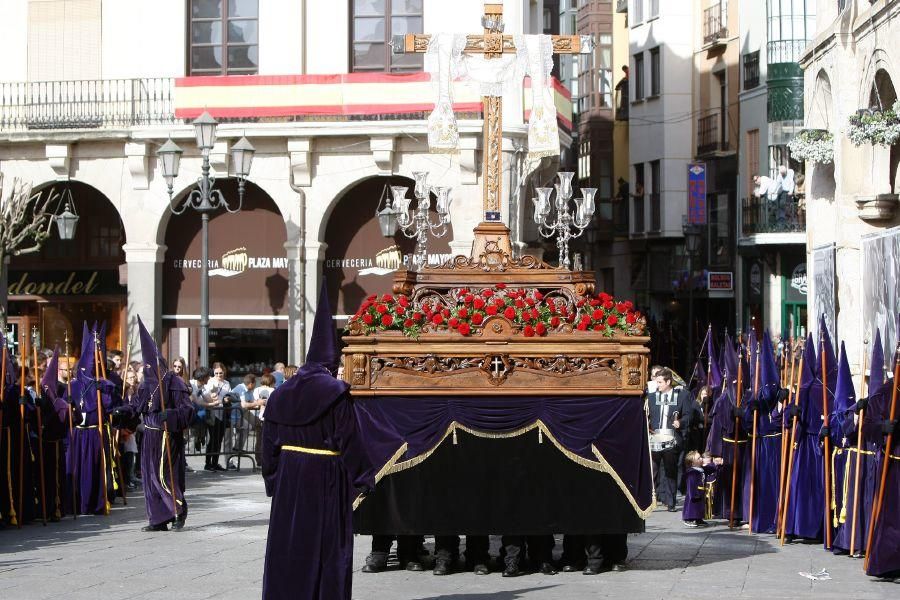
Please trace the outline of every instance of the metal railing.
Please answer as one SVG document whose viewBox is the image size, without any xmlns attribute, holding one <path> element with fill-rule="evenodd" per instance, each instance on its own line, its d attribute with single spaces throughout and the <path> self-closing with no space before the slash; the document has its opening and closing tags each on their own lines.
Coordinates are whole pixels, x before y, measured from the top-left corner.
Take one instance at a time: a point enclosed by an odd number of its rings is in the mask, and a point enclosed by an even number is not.
<svg viewBox="0 0 900 600">
<path fill-rule="evenodd" d="M 742 235 L 746 236 L 765 233 L 797 233 L 806 231 L 805 210 L 801 206 L 797 198 L 786 194 L 782 194 L 773 199 L 756 197 L 742 198 Z"/>
<path fill-rule="evenodd" d="M 660 193 L 657 192 L 649 194 L 650 206 L 650 232 L 660 232 L 662 219 L 661 200 Z"/>
<path fill-rule="evenodd" d="M 743 81 L 744 89 L 747 90 L 758 87 L 760 74 L 759 63 L 759 50 L 743 55 Z"/>
<path fill-rule="evenodd" d="M 191 426 L 186 432 L 185 455 L 189 457 L 206 457 L 208 465 L 216 464 L 223 468 L 240 470 L 242 461 L 248 461 L 254 470 L 260 466 L 262 446 L 262 421 L 259 417 L 259 411 L 234 407 L 230 408 L 207 408 L 197 413 Z"/>
<path fill-rule="evenodd" d="M 805 49 L 808 42 L 805 40 L 779 40 L 777 41 L 769 41 L 767 44 L 767 64 L 788 63 L 794 63 L 799 62 L 800 57 Z"/>
<path fill-rule="evenodd" d="M 0 131 L 59 129 L 109 128 L 173 123 L 174 119 L 173 93 L 174 82 L 172 78 L 128 79 L 18 82 L 0 83 Z"/>
<path fill-rule="evenodd" d="M 641 234 L 645 232 L 645 219 L 644 196 L 633 196 L 632 199 L 633 210 L 632 233 Z"/>
<path fill-rule="evenodd" d="M 721 39 L 727 38 L 728 34 L 725 18 L 723 12 L 721 3 L 716 3 L 703 11 L 703 44 L 712 44 Z"/>
<path fill-rule="evenodd" d="M 716 112 L 699 118 L 697 124 L 697 155 L 709 154 L 708 153 L 726 149 L 724 144 L 721 139 L 719 129 L 720 114 L 717 110 Z"/>
</svg>

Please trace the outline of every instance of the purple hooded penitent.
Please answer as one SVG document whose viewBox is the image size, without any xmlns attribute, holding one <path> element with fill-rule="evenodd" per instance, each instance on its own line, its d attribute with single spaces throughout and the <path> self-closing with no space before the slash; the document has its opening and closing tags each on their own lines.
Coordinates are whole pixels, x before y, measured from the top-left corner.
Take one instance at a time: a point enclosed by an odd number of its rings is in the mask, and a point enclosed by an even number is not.
<svg viewBox="0 0 900 600">
<path fill-rule="evenodd" d="M 340 359 L 326 288 L 323 282 L 306 364 L 271 394 L 267 404 L 263 429 L 262 471 L 267 494 L 272 497 L 263 582 L 263 600 L 289 599 L 350 600 L 353 555 L 352 502 L 359 490 L 374 486 L 373 468 L 359 438 L 357 420 L 346 383 L 334 378 Z"/>
</svg>

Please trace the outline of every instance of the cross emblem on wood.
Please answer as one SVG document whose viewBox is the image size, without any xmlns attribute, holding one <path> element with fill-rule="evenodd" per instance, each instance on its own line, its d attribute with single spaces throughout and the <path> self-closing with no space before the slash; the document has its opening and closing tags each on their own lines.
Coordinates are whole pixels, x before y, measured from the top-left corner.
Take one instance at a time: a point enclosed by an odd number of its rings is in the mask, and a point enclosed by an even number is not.
<svg viewBox="0 0 900 600">
<path fill-rule="evenodd" d="M 502 162 L 502 98 L 498 96 L 483 96 L 483 160 L 482 171 L 483 193 L 483 221 L 475 230 L 476 238 L 472 256 L 477 258 L 479 249 L 483 249 L 487 235 L 499 241 L 504 251 L 510 254 L 509 231 L 501 222 Z M 483 53 L 486 59 L 497 59 L 505 53 L 517 52 L 513 36 L 503 34 L 503 3 L 485 3 L 482 23 L 484 30 L 482 34 L 468 34 L 464 53 Z M 553 35 L 552 40 L 553 54 L 569 54 L 590 53 L 594 47 L 591 35 Z M 393 51 L 397 53 L 423 53 L 427 51 L 431 36 L 427 34 L 408 34 L 395 37 L 392 41 Z"/>
</svg>

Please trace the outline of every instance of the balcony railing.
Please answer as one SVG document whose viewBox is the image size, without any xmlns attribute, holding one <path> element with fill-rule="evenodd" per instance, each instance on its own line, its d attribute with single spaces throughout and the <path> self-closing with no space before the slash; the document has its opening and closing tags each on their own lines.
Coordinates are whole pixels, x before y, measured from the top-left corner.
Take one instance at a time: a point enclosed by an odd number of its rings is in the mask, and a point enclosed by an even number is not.
<svg viewBox="0 0 900 600">
<path fill-rule="evenodd" d="M 633 196 L 632 199 L 633 210 L 632 233 L 637 234 L 643 234 L 645 230 L 645 219 L 644 196 Z"/>
<path fill-rule="evenodd" d="M 697 156 L 727 150 L 727 143 L 722 140 L 719 126 L 722 115 L 718 112 L 699 118 L 697 124 Z"/>
<path fill-rule="evenodd" d="M 714 44 L 723 39 L 728 38 L 728 32 L 725 17 L 721 3 L 716 3 L 703 11 L 703 41 L 704 45 Z"/>
<path fill-rule="evenodd" d="M 807 40 L 780 40 L 778 41 L 770 41 L 767 45 L 767 64 L 788 63 L 794 63 L 799 62 L 800 57 L 805 49 L 807 44 Z"/>
<path fill-rule="evenodd" d="M 742 199 L 742 236 L 770 233 L 794 233 L 805 232 L 806 228 L 805 217 L 805 210 L 801 208 L 797 199 L 789 196 L 782 196 L 781 199 L 773 199 L 754 197 Z"/>
<path fill-rule="evenodd" d="M 111 128 L 172 123 L 174 119 L 173 90 L 175 81 L 170 78 L 128 79 L 22 82 L 0 83 L 0 131 L 17 130 L 104 128 Z"/>
<path fill-rule="evenodd" d="M 649 194 L 650 206 L 650 232 L 657 233 L 661 231 L 662 214 L 661 205 L 661 198 L 659 192 Z"/>
<path fill-rule="evenodd" d="M 757 51 L 743 55 L 743 73 L 744 91 L 758 87 L 760 74 L 759 63 L 759 51 Z"/>
</svg>

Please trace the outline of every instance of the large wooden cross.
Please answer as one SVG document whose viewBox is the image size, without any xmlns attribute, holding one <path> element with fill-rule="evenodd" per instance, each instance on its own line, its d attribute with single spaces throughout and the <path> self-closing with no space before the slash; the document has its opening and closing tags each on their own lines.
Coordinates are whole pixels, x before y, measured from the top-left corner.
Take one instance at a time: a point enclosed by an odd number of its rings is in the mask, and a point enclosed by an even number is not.
<svg viewBox="0 0 900 600">
<path fill-rule="evenodd" d="M 509 230 L 501 221 L 502 161 L 502 98 L 498 96 L 483 96 L 483 159 L 482 170 L 483 192 L 483 221 L 476 227 L 472 255 L 473 259 L 484 251 L 488 240 L 499 244 L 503 252 L 510 254 Z M 483 53 L 486 59 L 496 59 L 507 53 L 517 52 L 512 35 L 503 35 L 503 3 L 485 3 L 482 21 L 484 33 L 468 35 L 464 53 Z M 553 53 L 558 54 L 575 54 L 592 52 L 593 45 L 590 35 L 553 35 L 552 39 Z M 431 35 L 426 34 L 407 34 L 393 39 L 394 53 L 426 53 Z"/>
</svg>

